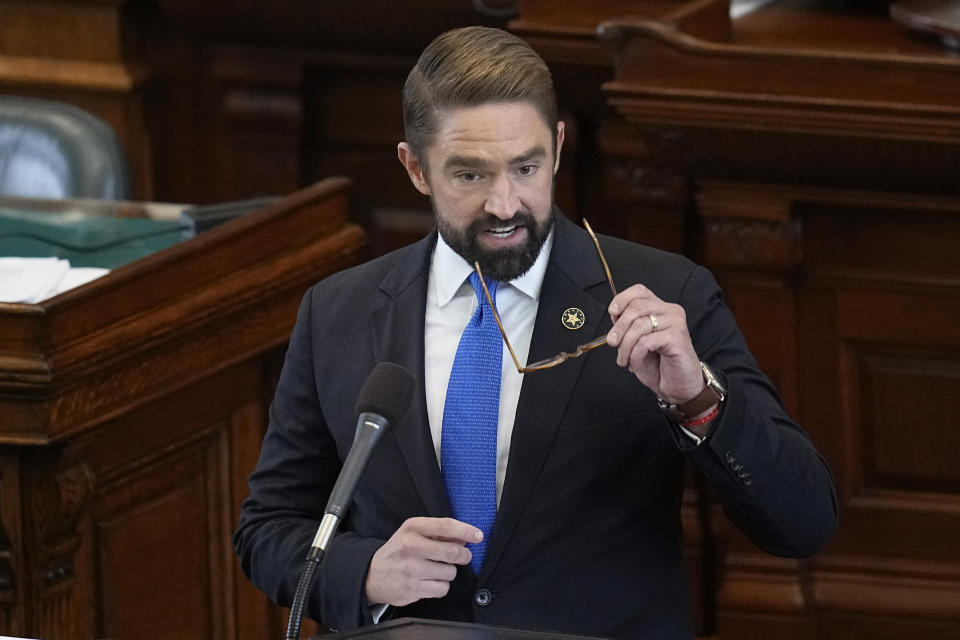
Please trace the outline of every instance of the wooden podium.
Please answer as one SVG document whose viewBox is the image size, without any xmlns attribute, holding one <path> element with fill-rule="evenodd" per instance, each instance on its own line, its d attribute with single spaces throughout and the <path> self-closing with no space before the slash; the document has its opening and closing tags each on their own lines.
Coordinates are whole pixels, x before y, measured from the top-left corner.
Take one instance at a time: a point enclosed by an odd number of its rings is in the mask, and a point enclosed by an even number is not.
<svg viewBox="0 0 960 640">
<path fill-rule="evenodd" d="M 363 638 L 369 640 L 458 640 L 462 639 L 477 640 L 591 640 L 592 637 L 498 627 L 485 625 L 413 618 L 402 618 L 377 625 L 367 626 L 353 631 L 333 634 L 332 638 Z"/>
<path fill-rule="evenodd" d="M 346 179 L 328 179 L 296 193 L 268 207 L 118 269 L 96 281 L 36 305 L 0 304 L 0 632 L 49 640 L 140 637 L 173 638 L 266 638 L 279 633 L 281 617 L 239 572 L 229 543 L 249 474 L 255 464 L 283 352 L 302 295 L 314 281 L 360 260 L 365 234 L 347 219 Z"/>
</svg>

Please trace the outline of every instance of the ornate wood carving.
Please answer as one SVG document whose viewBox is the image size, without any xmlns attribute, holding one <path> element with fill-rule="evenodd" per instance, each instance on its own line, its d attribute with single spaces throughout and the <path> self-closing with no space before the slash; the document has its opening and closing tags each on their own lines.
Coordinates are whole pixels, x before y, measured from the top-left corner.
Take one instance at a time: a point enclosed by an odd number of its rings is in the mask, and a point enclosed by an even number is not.
<svg viewBox="0 0 960 640">
<path fill-rule="evenodd" d="M 29 512 L 26 519 L 26 531 L 35 544 L 26 550 L 32 571 L 31 583 L 37 607 L 32 616 L 31 632 L 42 637 L 79 637 L 90 622 L 90 612 L 84 610 L 85 596 L 82 588 L 78 588 L 77 553 L 82 541 L 77 524 L 85 515 L 94 487 L 94 478 L 88 467 L 80 461 L 62 457 L 58 449 L 36 451 L 28 457 L 24 475 L 25 493 L 29 498 Z"/>
<path fill-rule="evenodd" d="M 71 581 L 75 576 L 73 554 L 79 544 L 76 526 L 92 494 L 94 483 L 92 473 L 83 463 L 76 461 L 62 462 L 58 464 L 45 461 L 42 467 L 42 473 L 38 475 L 31 474 L 34 484 L 31 488 L 32 501 L 31 506 L 34 532 L 39 543 L 36 561 L 39 583 L 46 593 L 59 585 Z"/>
<path fill-rule="evenodd" d="M 17 585 L 17 577 L 14 567 L 13 548 L 3 515 L 4 510 L 0 509 L 0 623 L 3 629 L 12 632 L 16 627 L 14 621 L 16 614 L 15 608 L 18 600 Z M 0 495 L 4 495 L 3 487 L 5 480 L 3 469 L 0 467 Z"/>
<path fill-rule="evenodd" d="M 0 602 L 5 601 L 15 589 L 16 580 L 11 561 L 11 556 L 12 548 L 9 537 L 3 527 L 2 521 L 0 524 Z"/>
</svg>

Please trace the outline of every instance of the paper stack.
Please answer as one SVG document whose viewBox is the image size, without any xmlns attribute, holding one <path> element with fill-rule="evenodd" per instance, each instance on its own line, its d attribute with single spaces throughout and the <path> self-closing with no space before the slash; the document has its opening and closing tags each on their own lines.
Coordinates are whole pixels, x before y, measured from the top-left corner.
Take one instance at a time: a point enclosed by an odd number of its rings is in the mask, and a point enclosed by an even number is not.
<svg viewBox="0 0 960 640">
<path fill-rule="evenodd" d="M 0 257 L 0 302 L 8 302 L 34 304 L 91 281 L 108 273 L 108 269 L 88 267 L 84 268 L 71 268 L 69 261 L 57 258 L 34 258 Z"/>
</svg>

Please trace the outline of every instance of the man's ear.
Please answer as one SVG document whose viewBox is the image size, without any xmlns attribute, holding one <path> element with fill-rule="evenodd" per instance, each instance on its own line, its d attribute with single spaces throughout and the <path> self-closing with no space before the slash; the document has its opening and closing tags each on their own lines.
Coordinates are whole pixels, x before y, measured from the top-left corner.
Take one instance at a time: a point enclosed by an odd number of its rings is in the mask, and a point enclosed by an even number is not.
<svg viewBox="0 0 960 640">
<path fill-rule="evenodd" d="M 565 128 L 565 124 L 562 120 L 558 120 L 557 125 L 557 133 L 555 165 L 553 171 L 555 175 L 559 168 L 561 151 L 564 140 Z"/>
<path fill-rule="evenodd" d="M 398 158 L 405 168 L 413 185 L 418 191 L 427 196 L 431 195 L 430 188 L 425 176 L 425 168 L 418 158 L 406 142 L 400 142 L 398 145 Z"/>
</svg>

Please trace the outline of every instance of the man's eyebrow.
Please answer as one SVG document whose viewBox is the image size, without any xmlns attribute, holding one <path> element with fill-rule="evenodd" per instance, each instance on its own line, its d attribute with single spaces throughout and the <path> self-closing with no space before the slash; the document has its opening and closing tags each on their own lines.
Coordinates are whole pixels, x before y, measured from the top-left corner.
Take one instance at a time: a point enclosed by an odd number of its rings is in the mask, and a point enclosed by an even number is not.
<svg viewBox="0 0 960 640">
<path fill-rule="evenodd" d="M 444 169 L 454 169 L 465 168 L 470 169 L 483 168 L 488 163 L 483 159 L 478 157 L 455 155 L 447 158 L 444 163 Z"/>
<path fill-rule="evenodd" d="M 447 158 L 444 163 L 444 170 L 459 169 L 482 169 L 487 166 L 488 161 L 479 157 L 460 155 L 454 155 Z M 522 165 L 535 160 L 539 160 L 547 156 L 547 152 L 542 146 L 538 145 L 513 158 L 508 162 L 512 166 Z"/>
<path fill-rule="evenodd" d="M 522 154 L 513 158 L 509 163 L 513 166 L 525 164 L 534 160 L 540 160 L 547 156 L 546 151 L 543 147 L 538 145 L 539 146 L 534 147 Z"/>
</svg>

